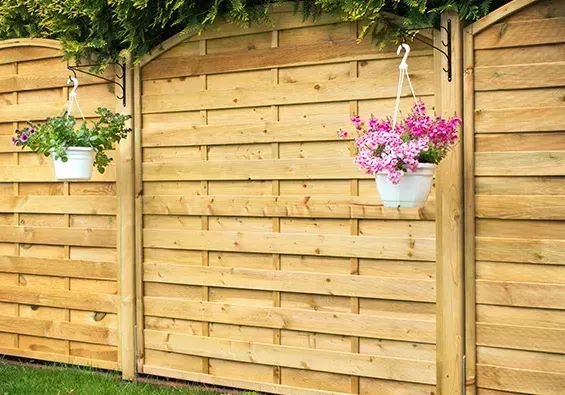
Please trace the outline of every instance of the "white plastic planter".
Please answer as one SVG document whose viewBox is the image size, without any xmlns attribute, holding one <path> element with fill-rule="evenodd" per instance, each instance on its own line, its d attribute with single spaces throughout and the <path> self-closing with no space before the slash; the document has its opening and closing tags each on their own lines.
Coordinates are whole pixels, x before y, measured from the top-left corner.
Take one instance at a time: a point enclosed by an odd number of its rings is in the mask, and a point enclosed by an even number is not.
<svg viewBox="0 0 565 395">
<path fill-rule="evenodd" d="M 54 159 L 54 154 L 52 153 L 55 175 L 58 180 L 73 181 L 81 181 L 88 180 L 92 177 L 94 158 L 94 152 L 92 148 L 88 147 L 67 147 L 67 153 L 68 161 L 64 162 L 60 159 Z"/>
<path fill-rule="evenodd" d="M 386 173 L 378 173 L 375 178 L 378 192 L 385 207 L 422 207 L 425 203 L 430 193 L 433 182 L 433 176 L 436 165 L 432 164 L 420 164 L 418 168 L 415 172 L 406 172 L 400 179 L 399 183 L 395 185 L 388 180 Z"/>
</svg>

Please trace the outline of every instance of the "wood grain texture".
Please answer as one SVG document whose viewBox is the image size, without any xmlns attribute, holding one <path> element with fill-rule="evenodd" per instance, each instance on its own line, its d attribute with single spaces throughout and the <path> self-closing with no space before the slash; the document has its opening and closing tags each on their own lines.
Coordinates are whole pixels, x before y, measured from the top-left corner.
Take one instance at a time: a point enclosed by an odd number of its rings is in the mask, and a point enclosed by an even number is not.
<svg viewBox="0 0 565 395">
<path fill-rule="evenodd" d="M 345 83 L 337 81 L 320 82 L 312 84 L 308 83 L 281 84 L 267 90 L 256 87 L 229 89 L 223 90 L 221 95 L 213 91 L 205 90 L 195 93 L 187 102 L 185 94 L 144 95 L 142 98 L 143 114 L 167 113 L 185 111 L 251 107 L 256 106 L 285 105 L 343 101 L 355 99 L 375 99 L 394 98 L 396 94 L 396 76 L 383 75 L 387 80 L 374 81 L 370 80 L 365 81 L 361 80 Z M 432 95 L 433 89 L 429 71 L 417 71 L 410 74 L 415 89 L 423 95 Z M 410 96 L 409 87 L 402 91 L 402 96 Z"/>
<path fill-rule="evenodd" d="M 481 152 L 475 154 L 476 166 L 476 175 L 481 176 L 561 176 L 565 175 L 565 151 L 534 151 L 532 152 Z"/>
<path fill-rule="evenodd" d="M 550 18 L 501 23 L 493 26 L 476 36 L 475 49 L 481 49 L 507 47 L 513 47 L 546 44 L 560 43 L 564 41 L 565 33 L 565 18 Z"/>
<path fill-rule="evenodd" d="M 91 310 L 102 312 L 113 313 L 117 313 L 117 299 L 116 295 L 96 293 L 67 291 L 63 290 L 35 289 L 27 287 L 11 286 L 0 286 L 0 301 L 7 302 L 28 304 L 31 305 L 69 308 L 88 311 Z"/>
<path fill-rule="evenodd" d="M 517 219 L 546 220 L 561 220 L 565 219 L 565 210 L 563 203 L 565 196 L 561 195 L 546 196 L 532 195 L 476 195 L 477 217 L 484 218 Z"/>
<path fill-rule="evenodd" d="M 98 262 L 75 260 L 27 257 L 13 256 L 0 256 L 0 272 L 9 273 L 16 273 L 79 278 L 85 278 L 105 280 L 117 280 L 117 264 L 109 262 Z"/>
<path fill-rule="evenodd" d="M 465 390 L 463 356 L 465 352 L 465 317 L 464 306 L 465 302 L 464 257 L 464 177 L 465 171 L 463 161 L 465 140 L 456 145 L 438 167 L 436 174 L 436 250 L 437 294 L 450 296 L 437 298 L 437 324 L 436 328 L 437 344 L 437 381 L 439 393 L 462 395 Z M 462 25 L 458 15 L 447 11 L 441 16 L 442 25 L 446 26 L 450 19 L 453 31 L 449 32 L 453 41 L 452 52 L 453 79 L 449 81 L 446 71 L 442 71 L 437 93 L 441 116 L 448 117 L 454 114 L 461 115 L 463 111 L 463 36 Z M 435 35 L 436 46 L 441 46 L 440 42 L 448 40 L 447 34 L 443 31 Z M 442 60 L 442 70 L 446 70 L 445 62 L 440 52 L 434 55 Z"/>
<path fill-rule="evenodd" d="M 336 218 L 404 219 L 408 220 L 433 219 L 435 213 L 431 205 L 422 209 L 409 209 L 385 208 L 381 202 L 372 198 L 346 197 L 331 198 L 312 196 L 279 196 L 275 197 L 261 196 L 246 196 L 234 197 L 219 195 L 217 196 L 147 196 L 143 197 L 143 209 L 145 214 L 175 215 L 245 216 L 257 217 Z"/>
<path fill-rule="evenodd" d="M 0 197 L 0 212 L 5 213 L 38 213 L 61 214 L 78 214 L 101 215 L 112 215 L 116 213 L 116 198 L 100 196 L 98 197 L 74 196 L 31 196 L 12 196 Z"/>
<path fill-rule="evenodd" d="M 120 324 L 120 362 L 123 379 L 132 380 L 136 377 L 136 362 L 135 327 L 136 323 L 135 306 L 135 223 L 135 201 L 136 193 L 135 189 L 134 158 L 134 134 L 130 133 L 126 139 L 121 140 L 118 146 L 117 186 L 118 226 L 119 233 L 115 236 L 118 246 L 119 288 L 120 302 L 118 315 Z M 121 100 L 116 99 L 116 107 L 125 114 L 133 115 L 133 84 L 128 84 L 124 90 L 123 95 L 128 99 L 124 105 Z M 133 57 L 129 52 L 126 56 L 126 70 L 124 70 L 124 80 L 133 81 Z M 132 119 L 127 121 L 126 127 L 134 127 Z"/>
<path fill-rule="evenodd" d="M 91 342 L 99 344 L 114 345 L 118 344 L 117 330 L 113 329 L 96 326 L 46 320 L 25 318 L 21 317 L 0 316 L 0 331 L 36 336 L 42 336 L 57 339 L 73 340 L 83 342 Z"/>
<path fill-rule="evenodd" d="M 370 338 L 377 338 L 428 343 L 435 343 L 434 331 L 435 325 L 434 321 L 414 320 L 383 316 L 364 316 L 357 314 L 322 312 L 312 312 L 298 309 L 257 307 L 185 300 L 181 301 L 159 297 L 146 297 L 144 301 L 145 305 L 145 313 L 150 316 L 155 316 L 189 320 L 204 320 L 210 322 L 303 331 L 317 331 L 323 328 L 323 332 L 347 336 L 355 335 Z"/>
<path fill-rule="evenodd" d="M 174 333 L 146 330 L 145 335 L 147 348 L 154 349 L 222 358 L 239 361 L 252 361 L 260 363 L 298 368 L 304 368 L 304 364 L 308 365 L 308 369 L 335 372 L 346 374 L 358 374 L 365 377 L 386 378 L 405 381 L 413 379 L 430 384 L 434 384 L 433 373 L 435 367 L 433 363 L 422 361 L 380 357 L 366 355 L 300 348 L 259 343 L 242 342 L 233 340 L 213 339 L 207 337 L 189 336 Z M 332 358 L 340 358 L 341 362 L 339 366 L 332 365 Z"/>
<path fill-rule="evenodd" d="M 336 256 L 348 257 L 353 256 L 380 259 L 433 260 L 435 249 L 435 243 L 433 239 L 387 238 L 322 235 L 304 234 L 300 236 L 300 243 L 296 241 L 297 234 L 277 234 L 248 232 L 190 231 L 158 230 L 144 229 L 145 246 L 151 248 L 163 248 L 197 250 L 203 248 L 210 250 L 242 252 L 292 254 L 305 255 Z"/>
<path fill-rule="evenodd" d="M 146 264 L 144 270 L 144 277 L 147 281 L 193 285 L 205 285 L 218 287 L 266 290 L 277 290 L 285 292 L 312 293 L 316 294 L 354 296 L 373 298 L 424 301 L 435 301 L 435 285 L 433 280 L 394 279 L 385 277 L 334 275 L 315 274 L 283 271 L 259 270 L 232 268 L 216 268 L 180 265 L 154 264 Z"/>
<path fill-rule="evenodd" d="M 471 103 L 469 113 L 473 127 L 475 170 L 473 174 L 476 193 L 468 198 L 476 205 L 476 218 L 472 219 L 476 230 L 475 243 L 476 272 L 473 277 L 476 288 L 476 344 L 477 348 L 476 381 L 478 394 L 503 395 L 514 393 L 553 394 L 563 393 L 565 385 L 562 367 L 565 354 L 563 346 L 563 270 L 565 266 L 562 202 L 563 135 L 565 116 L 563 109 L 563 36 L 565 3 L 561 1 L 540 1 L 518 0 L 509 3 L 466 29 L 474 37 L 476 66 L 475 103 Z"/>
<path fill-rule="evenodd" d="M 236 72 L 234 71 L 265 69 L 275 67 L 286 67 L 326 63 L 337 63 L 342 61 L 380 59 L 393 58 L 397 56 L 393 51 L 378 51 L 370 42 L 362 42 L 358 44 L 355 40 L 337 40 L 324 43 L 315 43 L 298 45 L 291 47 L 278 47 L 241 51 L 233 51 L 209 55 L 157 59 L 144 67 L 142 76 L 144 80 L 183 77 L 197 75 Z M 416 57 L 423 54 L 430 55 L 421 45 L 416 45 L 415 51 L 411 53 L 411 57 Z"/>
<path fill-rule="evenodd" d="M 358 112 L 386 117 L 392 111 L 396 92 L 398 61 L 390 45 L 380 52 L 369 43 L 354 44 L 359 25 L 337 20 L 302 24 L 285 12 L 277 13 L 275 26 L 242 30 L 228 26 L 217 33 L 173 38 L 163 46 L 165 50 L 147 57 L 140 67 L 139 125 L 141 138 L 139 186 L 143 250 L 139 254 L 143 292 L 137 296 L 143 303 L 144 326 L 140 365 L 143 372 L 208 383 L 222 383 L 254 390 L 278 393 L 369 393 L 376 387 L 386 393 L 435 390 L 435 322 L 429 310 L 435 303 L 435 231 L 435 193 L 423 209 L 383 208 L 372 177 L 358 170 L 347 150 L 347 141 L 339 141 L 337 130 L 348 128 L 351 115 Z M 434 101 L 432 52 L 422 44 L 414 44 L 410 75 L 422 100 Z M 363 361 L 380 364 L 380 358 L 398 358 L 406 374 L 396 376 L 396 365 L 386 366 L 385 371 L 367 367 Z M 244 343 L 260 350 L 249 359 L 247 351 L 238 351 Z M 180 338 L 174 347 L 161 342 L 176 335 L 195 335 Z M 425 363 L 425 375 L 409 367 Z M 410 98 L 402 99 L 402 107 L 411 105 Z M 367 376 L 378 382 L 372 388 Z"/>
<path fill-rule="evenodd" d="M 40 121 L 63 113 L 69 93 L 66 83 L 68 75 L 67 61 L 63 59 L 60 42 L 40 39 L 19 39 L 0 42 L 0 61 L 2 68 L 0 84 L 3 100 L 0 116 L 2 127 L 0 147 L 0 183 L 10 186 L 10 193 L 0 192 L 1 243 L 0 270 L 2 307 L 0 353 L 15 357 L 82 365 L 114 370 L 120 369 L 118 362 L 119 333 L 115 324 L 119 301 L 117 293 L 118 267 L 116 260 L 116 228 L 115 166 L 111 165 L 103 176 L 95 172 L 92 181 L 87 183 L 60 182 L 54 178 L 51 159 L 11 145 L 9 136 L 15 129 L 23 127 L 26 121 Z M 91 100 L 81 101 L 84 114 L 91 122 L 96 116 L 95 110 L 99 107 L 114 108 L 114 92 L 105 82 L 90 76 L 82 76 L 80 91 Z M 113 71 L 109 68 L 105 74 L 110 77 Z"/>
</svg>

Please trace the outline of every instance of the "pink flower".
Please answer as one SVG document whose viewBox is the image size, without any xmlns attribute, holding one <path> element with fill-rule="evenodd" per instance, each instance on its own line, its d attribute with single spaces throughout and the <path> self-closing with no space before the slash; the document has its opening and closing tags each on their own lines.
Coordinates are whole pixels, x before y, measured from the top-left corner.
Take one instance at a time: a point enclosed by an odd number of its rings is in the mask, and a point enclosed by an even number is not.
<svg viewBox="0 0 565 395">
<path fill-rule="evenodd" d="M 344 139 L 349 137 L 349 133 L 347 131 L 339 130 L 338 133 L 338 137 Z"/>
<path fill-rule="evenodd" d="M 20 140 L 22 143 L 26 143 L 28 140 L 28 136 L 25 132 L 20 135 Z"/>
<path fill-rule="evenodd" d="M 420 163 L 439 163 L 447 154 L 452 145 L 457 141 L 457 128 L 461 123 L 461 119 L 454 117 L 447 120 L 439 117 L 433 118 L 427 114 L 425 103 L 417 102 L 413 107 L 412 111 L 405 120 L 400 120 L 393 131 L 390 119 L 380 120 L 370 117 L 367 126 L 362 122 L 359 116 L 352 117 L 351 121 L 359 132 L 359 136 L 355 140 L 357 154 L 353 161 L 366 173 L 373 175 L 380 172 L 385 172 L 392 183 L 397 184 L 405 172 L 415 172 Z M 348 136 L 347 132 L 340 131 L 339 137 Z"/>
</svg>

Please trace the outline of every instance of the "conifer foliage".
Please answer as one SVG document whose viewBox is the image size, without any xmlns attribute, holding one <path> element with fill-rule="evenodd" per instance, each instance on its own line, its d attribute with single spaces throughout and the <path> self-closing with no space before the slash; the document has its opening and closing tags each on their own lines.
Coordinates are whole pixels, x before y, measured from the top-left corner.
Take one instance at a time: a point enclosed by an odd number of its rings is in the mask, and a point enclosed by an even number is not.
<svg viewBox="0 0 565 395">
<path fill-rule="evenodd" d="M 66 56 L 98 62 L 111 62 L 119 60 L 121 52 L 128 49 L 137 60 L 168 38 L 180 32 L 191 34 L 197 33 L 216 22 L 226 22 L 244 26 L 253 24 L 270 23 L 268 12 L 270 8 L 282 4 L 284 0 L 0 0 L 0 39 L 31 37 L 51 38 L 59 40 L 63 43 Z M 445 10 L 457 11 L 465 21 L 474 21 L 508 0 L 304 0 L 295 2 L 295 11 L 305 19 L 314 19 L 325 13 L 334 14 L 346 21 L 363 20 L 363 28 L 360 37 L 370 36 L 378 44 L 404 39 L 414 34 L 416 28 L 433 25 L 438 26 L 440 13 Z"/>
</svg>

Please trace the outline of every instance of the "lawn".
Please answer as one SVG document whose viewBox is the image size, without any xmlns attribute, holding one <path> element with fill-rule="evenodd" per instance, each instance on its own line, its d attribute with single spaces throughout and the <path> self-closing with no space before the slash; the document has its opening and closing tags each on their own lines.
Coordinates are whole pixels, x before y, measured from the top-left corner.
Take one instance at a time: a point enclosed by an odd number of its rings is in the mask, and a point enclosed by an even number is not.
<svg viewBox="0 0 565 395">
<path fill-rule="evenodd" d="M 198 389 L 183 387 L 160 386 L 146 383 L 136 383 L 121 381 L 118 373 L 105 373 L 86 368 L 55 366 L 34 367 L 10 364 L 5 361 L 0 360 L 0 395 L 140 395 L 216 395 L 220 393 Z"/>
</svg>

